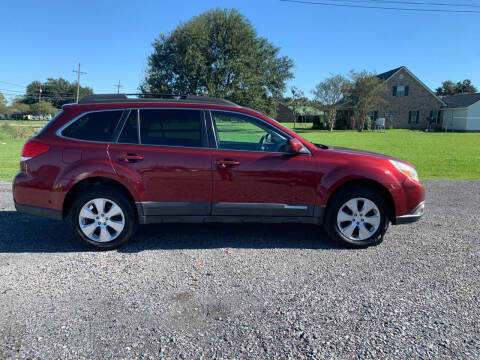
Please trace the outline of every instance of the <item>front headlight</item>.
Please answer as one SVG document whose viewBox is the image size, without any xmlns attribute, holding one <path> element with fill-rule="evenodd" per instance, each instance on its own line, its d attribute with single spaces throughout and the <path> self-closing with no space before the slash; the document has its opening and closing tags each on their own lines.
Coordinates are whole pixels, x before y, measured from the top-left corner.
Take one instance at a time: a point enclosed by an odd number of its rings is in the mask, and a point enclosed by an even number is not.
<svg viewBox="0 0 480 360">
<path fill-rule="evenodd" d="M 397 161 L 393 160 L 389 160 L 391 164 L 395 166 L 398 170 L 408 177 L 417 180 L 415 181 L 419 181 L 418 175 L 414 167 L 408 165 L 402 162 Z"/>
</svg>

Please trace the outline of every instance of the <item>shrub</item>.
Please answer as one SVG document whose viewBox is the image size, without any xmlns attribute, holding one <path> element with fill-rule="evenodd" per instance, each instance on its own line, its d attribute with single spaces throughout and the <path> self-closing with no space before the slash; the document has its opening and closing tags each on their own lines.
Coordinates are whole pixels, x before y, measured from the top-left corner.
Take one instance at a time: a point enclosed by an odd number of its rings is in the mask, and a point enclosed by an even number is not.
<svg viewBox="0 0 480 360">
<path fill-rule="evenodd" d="M 2 124 L 2 132 L 6 134 L 9 138 L 13 139 L 24 138 L 28 138 L 35 135 L 36 133 L 33 127 L 27 126 L 12 126 L 6 123 Z"/>
</svg>

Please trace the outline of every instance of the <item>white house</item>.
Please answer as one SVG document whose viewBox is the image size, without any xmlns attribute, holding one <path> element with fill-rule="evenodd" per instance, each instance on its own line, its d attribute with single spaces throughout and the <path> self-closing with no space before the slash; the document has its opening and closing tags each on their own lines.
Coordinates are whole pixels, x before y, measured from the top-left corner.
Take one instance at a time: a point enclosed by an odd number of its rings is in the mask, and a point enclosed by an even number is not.
<svg viewBox="0 0 480 360">
<path fill-rule="evenodd" d="M 441 99 L 447 103 L 447 107 L 443 107 L 443 126 L 446 130 L 469 131 L 480 131 L 480 93 L 476 93 L 474 94 L 460 94 L 448 96 L 445 96 Z"/>
</svg>

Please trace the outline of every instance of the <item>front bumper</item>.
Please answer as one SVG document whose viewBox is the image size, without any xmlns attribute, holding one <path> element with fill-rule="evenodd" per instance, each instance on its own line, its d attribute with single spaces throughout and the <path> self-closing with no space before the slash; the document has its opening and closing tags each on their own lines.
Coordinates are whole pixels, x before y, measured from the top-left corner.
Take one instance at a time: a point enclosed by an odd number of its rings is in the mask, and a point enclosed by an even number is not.
<svg viewBox="0 0 480 360">
<path fill-rule="evenodd" d="M 425 207 L 425 202 L 423 201 L 415 207 L 408 215 L 398 216 L 396 217 L 395 221 L 395 225 L 405 224 L 412 223 L 417 221 L 424 215 Z"/>
</svg>

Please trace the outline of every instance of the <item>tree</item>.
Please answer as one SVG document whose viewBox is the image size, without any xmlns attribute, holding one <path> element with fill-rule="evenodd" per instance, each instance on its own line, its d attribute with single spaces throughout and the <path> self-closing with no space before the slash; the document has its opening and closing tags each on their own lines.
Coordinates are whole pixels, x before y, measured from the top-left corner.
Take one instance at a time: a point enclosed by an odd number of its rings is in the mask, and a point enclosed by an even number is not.
<svg viewBox="0 0 480 360">
<path fill-rule="evenodd" d="M 279 56 L 279 49 L 265 39 L 259 36 L 248 20 L 235 9 L 217 9 L 209 10 L 180 25 L 171 32 L 162 34 L 153 43 L 154 51 L 149 57 L 146 77 L 139 89 L 144 93 L 157 93 L 203 95 L 225 98 L 244 106 L 253 107 L 272 116 L 276 110 L 276 99 L 280 98 L 286 87 L 285 82 L 293 76 L 290 70 L 293 66 L 291 58 Z"/>
<path fill-rule="evenodd" d="M 462 82 L 457 82 L 456 86 L 455 87 L 457 93 L 475 93 L 478 91 L 476 87 L 472 84 L 471 80 L 467 79 L 466 79 Z"/>
<path fill-rule="evenodd" d="M 7 100 L 1 92 L 0 93 L 0 114 L 7 114 L 8 112 L 8 102 Z"/>
<path fill-rule="evenodd" d="M 314 100 L 320 103 L 324 112 L 325 112 L 330 131 L 332 131 L 335 123 L 339 101 L 341 100 L 349 82 L 344 76 L 340 75 L 331 74 L 331 76 L 326 78 L 325 80 L 316 85 L 315 90 L 313 90 Z"/>
<path fill-rule="evenodd" d="M 305 96 L 303 91 L 302 91 L 295 87 L 291 87 L 290 92 L 291 90 L 291 98 L 287 99 L 287 104 L 289 104 L 292 110 L 294 117 L 294 129 L 296 128 L 296 124 L 299 113 L 300 110 L 302 106 L 305 106 L 308 100 Z"/>
<path fill-rule="evenodd" d="M 479 90 L 475 87 L 469 79 L 465 79 L 463 82 L 459 82 L 455 83 L 449 80 L 442 82 L 442 86 L 436 89 L 436 94 L 440 96 L 452 95 L 466 93 L 475 93 Z"/>
<path fill-rule="evenodd" d="M 369 112 L 374 111 L 381 104 L 385 102 L 381 96 L 382 92 L 385 90 L 385 86 L 376 75 L 366 71 L 356 72 L 352 70 L 350 73 L 350 77 L 352 81 L 350 89 L 346 90 L 346 96 L 348 96 L 352 99 L 354 106 L 354 112 L 357 119 L 358 129 L 359 131 L 363 131 L 365 127 L 365 123 Z"/>
<path fill-rule="evenodd" d="M 8 108 L 8 114 L 25 114 L 29 112 L 29 107 L 28 105 L 23 103 L 17 99 L 13 101 L 13 102 Z"/>
<path fill-rule="evenodd" d="M 30 105 L 29 110 L 30 113 L 34 115 L 55 115 L 58 111 L 58 109 L 54 107 L 51 103 L 45 101 L 41 101 Z"/>
<path fill-rule="evenodd" d="M 55 107 L 58 108 L 67 103 L 71 103 L 76 101 L 77 82 L 70 82 L 62 78 L 55 79 L 53 78 L 48 78 L 46 82 L 42 83 L 39 81 L 33 81 L 27 86 L 25 98 L 21 101 L 26 104 L 31 104 L 38 103 L 39 99 L 39 95 L 41 95 L 40 99 L 44 99 L 49 102 Z M 84 87 L 80 86 L 79 98 L 89 94 L 93 94 L 93 90 L 89 87 Z"/>
</svg>

